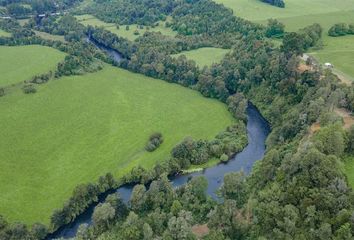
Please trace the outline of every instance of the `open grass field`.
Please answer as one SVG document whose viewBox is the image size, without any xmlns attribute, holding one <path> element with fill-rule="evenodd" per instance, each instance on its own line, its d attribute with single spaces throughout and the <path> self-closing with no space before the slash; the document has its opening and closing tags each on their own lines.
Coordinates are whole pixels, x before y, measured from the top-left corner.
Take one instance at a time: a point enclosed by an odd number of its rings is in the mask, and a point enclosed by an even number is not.
<svg viewBox="0 0 354 240">
<path fill-rule="evenodd" d="M 64 36 L 59 35 L 55 35 L 44 32 L 34 30 L 35 34 L 40 37 L 47 40 L 58 41 L 65 42 Z"/>
<path fill-rule="evenodd" d="M 269 18 L 275 18 L 286 25 L 286 31 L 294 31 L 314 23 L 318 23 L 324 28 L 323 39 L 324 49 L 313 51 L 311 54 L 317 58 L 322 63 L 329 62 L 335 65 L 336 70 L 348 75 L 354 77 L 354 48 L 354 36 L 350 36 L 334 38 L 327 35 L 328 29 L 336 23 L 344 22 L 345 23 L 354 23 L 354 1 L 350 0 L 342 0 L 338 1 L 326 0 L 287 0 L 285 9 L 275 7 L 257 0 L 215 0 L 215 1 L 233 9 L 235 15 L 259 23 L 265 24 Z"/>
<path fill-rule="evenodd" d="M 270 18 L 276 18 L 280 20 L 288 18 L 294 18 L 294 21 L 298 22 L 298 21 L 302 22 L 305 16 L 314 16 L 324 14 L 328 16 L 340 12 L 342 13 L 347 11 L 354 10 L 354 4 L 352 0 L 342 0 L 338 1 L 326 0 L 314 0 L 310 1 L 306 0 L 285 0 L 286 8 L 281 8 L 275 7 L 257 0 L 215 0 L 215 2 L 224 4 L 227 7 L 233 9 L 235 15 L 249 20 L 254 21 L 260 22 L 265 21 Z M 327 21 L 324 18 L 323 21 Z"/>
<path fill-rule="evenodd" d="M 227 126 L 233 124 L 234 120 L 225 105 L 215 100 L 204 98 L 198 92 L 173 84 L 136 74 L 117 68 L 106 66 L 101 71 L 81 76 L 66 77 L 38 86 L 38 92 L 32 95 L 26 95 L 19 90 L 0 98 L 0 126 L 4 126 L 0 132 L 0 164 L 0 213 L 11 221 L 21 220 L 28 224 L 40 221 L 48 224 L 50 216 L 54 209 L 62 207 L 64 201 L 70 197 L 74 187 L 81 183 L 96 181 L 99 176 L 111 171 L 117 178 L 128 172 L 134 166 L 140 165 L 149 169 L 157 162 L 165 160 L 173 147 L 187 136 L 191 136 L 197 139 L 210 139 Z M 149 136 L 156 131 L 162 132 L 164 139 L 162 145 L 153 153 L 146 152 L 144 148 Z M 22 71 L 17 71 L 22 77 Z"/>
<path fill-rule="evenodd" d="M 0 87 L 2 87 L 28 80 L 32 77 L 38 74 L 46 73 L 51 70 L 54 70 L 59 62 L 63 60 L 66 54 L 52 48 L 36 45 L 32 45 L 30 46 L 18 46 L 14 47 L 0 46 Z"/>
<path fill-rule="evenodd" d="M 335 68 L 344 73 L 347 74 L 353 78 L 354 76 L 354 35 L 349 35 L 347 36 L 339 37 L 335 38 L 331 37 L 325 37 L 323 41 L 324 41 L 324 48 L 310 53 L 312 55 L 318 59 L 321 63 L 329 62 L 333 64 Z"/>
<path fill-rule="evenodd" d="M 9 33 L 1 29 L 0 30 L 0 37 L 10 37 L 11 35 L 11 33 Z"/>
<path fill-rule="evenodd" d="M 107 23 L 102 21 L 91 15 L 85 14 L 87 15 L 79 15 L 75 17 L 84 25 L 89 25 L 103 27 L 107 30 L 121 37 L 123 37 L 133 41 L 138 37 L 143 34 L 147 31 L 160 32 L 165 35 L 170 36 L 175 36 L 177 33 L 170 28 L 165 27 L 165 23 L 163 22 L 159 22 L 159 25 L 153 28 L 150 27 L 148 30 L 146 26 L 144 26 L 142 30 L 135 24 L 129 25 L 129 30 L 126 30 L 126 25 L 121 25 L 118 30 L 116 26 L 116 25 L 112 23 Z M 139 35 L 135 35 L 134 33 L 137 29 L 138 33 L 139 31 Z"/>
<path fill-rule="evenodd" d="M 207 47 L 205 48 L 201 48 L 189 51 L 181 52 L 182 53 L 172 55 L 173 57 L 177 57 L 181 55 L 185 55 L 188 59 L 194 60 L 198 66 L 202 67 L 205 66 L 210 66 L 214 63 L 216 63 L 220 62 L 223 58 L 230 51 L 229 49 L 213 48 Z"/>
</svg>

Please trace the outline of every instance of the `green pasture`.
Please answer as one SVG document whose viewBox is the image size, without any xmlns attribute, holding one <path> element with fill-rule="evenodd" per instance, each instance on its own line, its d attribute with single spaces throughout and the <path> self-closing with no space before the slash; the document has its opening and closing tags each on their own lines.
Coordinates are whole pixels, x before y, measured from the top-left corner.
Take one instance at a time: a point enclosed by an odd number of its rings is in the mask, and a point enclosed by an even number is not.
<svg viewBox="0 0 354 240">
<path fill-rule="evenodd" d="M 216 48 L 208 47 L 204 47 L 206 48 L 201 48 L 189 51 L 185 51 L 178 54 L 171 55 L 174 57 L 179 57 L 180 55 L 184 55 L 189 59 L 194 60 L 198 66 L 202 67 L 206 66 L 210 66 L 214 63 L 217 63 L 221 61 L 224 57 L 231 50 L 227 49 Z"/>
<path fill-rule="evenodd" d="M 12 222 L 21 221 L 30 224 L 37 222 L 49 223 L 49 218 L 54 209 L 61 208 L 66 200 L 70 197 L 75 186 L 81 183 L 94 182 L 102 175 L 111 172 L 118 178 L 127 173 L 135 166 L 139 165 L 150 169 L 155 163 L 167 160 L 173 147 L 187 136 L 199 139 L 210 139 L 235 121 L 223 103 L 203 97 L 198 92 L 173 84 L 136 74 L 117 68 L 106 66 L 101 71 L 81 76 L 65 77 L 37 86 L 37 93 L 26 95 L 19 89 L 0 98 L 0 125 L 4 127 L 0 132 L 0 164 L 0 213 Z M 165 142 L 154 152 L 150 153 L 143 150 L 150 135 L 155 132 L 162 132 Z M 22 70 L 16 71 L 18 79 L 25 77 Z"/>
<path fill-rule="evenodd" d="M 352 79 L 354 76 L 354 35 L 346 35 L 348 36 L 339 37 L 333 38 L 335 37 L 325 37 L 323 41 L 324 43 L 324 49 L 316 50 L 310 53 L 312 55 L 318 59 L 322 63 L 329 62 L 333 64 L 335 68 L 344 73 L 350 75 Z"/>
<path fill-rule="evenodd" d="M 14 84 L 28 80 L 35 75 L 49 72 L 51 70 L 55 70 L 56 66 L 60 61 L 64 60 L 65 54 L 59 51 L 52 48 L 36 45 L 29 46 L 15 46 L 17 47 L 0 46 L 0 87 L 8 86 L 9 85 Z"/>
<path fill-rule="evenodd" d="M 338 1 L 328 0 L 285 0 L 286 6 L 285 8 L 279 8 L 262 2 L 258 0 L 215 0 L 215 2 L 224 4 L 227 7 L 233 9 L 235 15 L 249 20 L 254 21 L 260 22 L 265 21 L 270 18 L 276 18 L 280 20 L 288 18 L 295 18 L 301 22 L 304 16 L 314 16 L 320 14 L 324 14 L 329 15 L 334 14 L 340 12 L 345 12 L 350 10 L 354 10 L 354 2 L 351 0 L 342 0 Z"/>
<path fill-rule="evenodd" d="M 102 21 L 91 15 L 85 14 L 87 15 L 80 15 L 76 16 L 79 22 L 80 22 L 84 25 L 90 25 L 94 26 L 103 27 L 107 30 L 121 37 L 123 37 L 133 41 L 138 37 L 142 35 L 147 31 L 160 32 L 164 35 L 169 36 L 174 36 L 178 33 L 169 28 L 165 27 L 165 22 L 160 21 L 158 26 L 152 27 L 143 26 L 142 30 L 139 26 L 135 24 L 129 25 L 129 30 L 126 30 L 127 25 L 120 25 L 118 30 L 116 25 L 112 23 L 107 23 Z M 139 34 L 138 35 L 134 34 L 136 30 Z"/>
</svg>

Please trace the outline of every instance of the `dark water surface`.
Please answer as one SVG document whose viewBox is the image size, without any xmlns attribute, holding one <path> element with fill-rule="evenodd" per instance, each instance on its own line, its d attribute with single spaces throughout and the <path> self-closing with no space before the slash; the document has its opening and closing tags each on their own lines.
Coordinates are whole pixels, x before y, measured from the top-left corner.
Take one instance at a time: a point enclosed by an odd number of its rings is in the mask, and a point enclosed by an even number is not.
<svg viewBox="0 0 354 240">
<path fill-rule="evenodd" d="M 244 150 L 236 155 L 233 159 L 226 163 L 222 163 L 199 172 L 171 177 L 170 180 L 174 187 L 177 187 L 186 183 L 192 177 L 204 175 L 207 179 L 209 184 L 208 186 L 207 193 L 215 199 L 217 198 L 215 191 L 221 186 L 225 173 L 232 172 L 243 171 L 247 174 L 249 174 L 255 162 L 263 158 L 266 149 L 265 146 L 265 140 L 270 132 L 270 128 L 268 123 L 262 116 L 257 109 L 257 108 L 250 104 L 247 109 L 247 116 L 248 120 L 247 122 L 248 144 Z M 99 203 L 94 203 L 83 213 L 76 218 L 75 221 L 62 227 L 48 237 L 47 239 L 64 238 L 71 238 L 75 236 L 79 226 L 84 223 L 88 224 L 92 224 L 92 216 L 94 208 Z M 134 185 L 124 185 L 116 190 L 112 190 L 102 194 L 99 198 L 99 202 L 103 202 L 107 195 L 115 192 L 119 192 L 124 201 L 128 202 Z"/>
<path fill-rule="evenodd" d="M 101 50 L 102 51 L 109 55 L 114 61 L 114 62 L 118 63 L 122 61 L 123 59 L 123 57 L 121 53 L 114 49 L 106 46 L 102 44 L 95 40 L 92 36 L 88 36 L 86 40 L 87 40 L 87 42 L 91 43 Z"/>
</svg>

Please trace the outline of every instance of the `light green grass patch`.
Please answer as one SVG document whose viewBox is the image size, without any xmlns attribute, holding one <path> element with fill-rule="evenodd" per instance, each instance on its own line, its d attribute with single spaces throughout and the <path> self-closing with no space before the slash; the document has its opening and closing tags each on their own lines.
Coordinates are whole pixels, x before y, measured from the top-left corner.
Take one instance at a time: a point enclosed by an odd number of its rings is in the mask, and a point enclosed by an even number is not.
<svg viewBox="0 0 354 240">
<path fill-rule="evenodd" d="M 17 20 L 21 26 L 23 26 L 28 23 L 30 19 L 29 18 L 27 19 L 21 19 Z"/>
<path fill-rule="evenodd" d="M 349 184 L 353 189 L 354 185 L 354 157 L 352 156 L 346 156 L 344 160 L 344 166 L 345 172 L 347 176 Z"/>
<path fill-rule="evenodd" d="M 0 87 L 18 83 L 27 80 L 36 75 L 46 73 L 51 70 L 55 70 L 58 63 L 64 59 L 65 54 L 59 51 L 52 48 L 36 45 L 31 45 L 29 46 L 18 46 L 14 47 L 0 46 Z"/>
<path fill-rule="evenodd" d="M 224 57 L 231 50 L 227 49 L 216 48 L 208 47 L 204 47 L 206 48 L 201 48 L 189 51 L 185 51 L 177 54 L 171 55 L 174 57 L 179 57 L 180 55 L 184 55 L 189 59 L 194 60 L 198 66 L 202 67 L 206 66 L 210 66 L 214 63 L 217 63 L 221 61 Z"/>
<path fill-rule="evenodd" d="M 322 63 L 329 62 L 333 64 L 335 68 L 353 77 L 354 77 L 354 35 L 346 35 L 348 36 L 339 37 L 333 38 L 335 37 L 328 37 L 324 38 L 324 48 L 320 50 L 309 53 L 314 56 Z"/>
<path fill-rule="evenodd" d="M 11 33 L 9 33 L 1 29 L 0 30 L 0 37 L 11 37 Z"/>
<path fill-rule="evenodd" d="M 138 165 L 149 169 L 157 162 L 163 161 L 169 157 L 172 148 L 187 136 L 197 139 L 211 139 L 219 132 L 235 122 L 225 105 L 215 100 L 202 97 L 200 93 L 184 87 L 136 74 L 117 68 L 105 66 L 103 70 L 95 73 L 58 79 L 39 86 L 36 94 L 27 95 L 19 91 L 0 98 L 0 126 L 4 126 L 0 132 L 0 164 L 0 213 L 11 221 L 22 221 L 29 224 L 39 221 L 48 224 L 50 216 L 54 209 L 61 208 L 65 200 L 69 198 L 75 186 L 81 183 L 95 182 L 99 176 L 111 171 L 116 177 L 120 177 Z M 165 141 L 155 152 L 149 153 L 144 150 L 145 145 L 152 132 L 162 132 Z"/>
<path fill-rule="evenodd" d="M 47 40 L 58 41 L 65 42 L 65 40 L 64 36 L 59 35 L 55 35 L 44 32 L 34 30 L 35 34 L 40 37 Z"/>
<path fill-rule="evenodd" d="M 275 18 L 279 19 L 295 17 L 300 17 L 314 15 L 319 14 L 341 12 L 343 11 L 354 10 L 354 2 L 351 0 L 342 0 L 338 1 L 328 0 L 285 0 L 286 5 L 285 8 L 279 8 L 266 3 L 264 3 L 258 0 L 215 0 L 215 2 L 224 4 L 227 7 L 233 9 L 235 15 L 252 21 L 264 21 L 270 18 Z"/>
<path fill-rule="evenodd" d="M 91 15 L 85 14 L 87 15 L 80 15 L 76 16 L 79 22 L 86 26 L 90 25 L 93 26 L 103 27 L 107 30 L 121 37 L 123 37 L 133 41 L 137 38 L 142 35 L 146 32 L 149 31 L 156 32 L 160 32 L 164 35 L 169 36 L 174 36 L 178 33 L 169 28 L 165 27 L 165 22 L 161 21 L 160 21 L 158 26 L 152 27 L 143 26 L 143 30 L 135 24 L 129 25 L 129 30 L 126 30 L 126 25 L 121 25 L 118 30 L 116 25 L 112 23 L 107 23 L 102 21 Z M 136 30 L 139 34 L 137 35 L 133 34 Z"/>
</svg>

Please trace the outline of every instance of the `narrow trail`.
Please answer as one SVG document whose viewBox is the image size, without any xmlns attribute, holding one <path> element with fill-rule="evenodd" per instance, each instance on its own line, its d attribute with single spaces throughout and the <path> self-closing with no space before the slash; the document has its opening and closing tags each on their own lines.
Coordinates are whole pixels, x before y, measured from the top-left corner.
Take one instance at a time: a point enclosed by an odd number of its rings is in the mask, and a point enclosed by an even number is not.
<svg viewBox="0 0 354 240">
<path fill-rule="evenodd" d="M 343 118 L 343 127 L 344 129 L 348 129 L 352 126 L 354 125 L 354 117 L 348 110 L 341 108 L 335 108 L 334 111 L 337 115 Z"/>
</svg>

